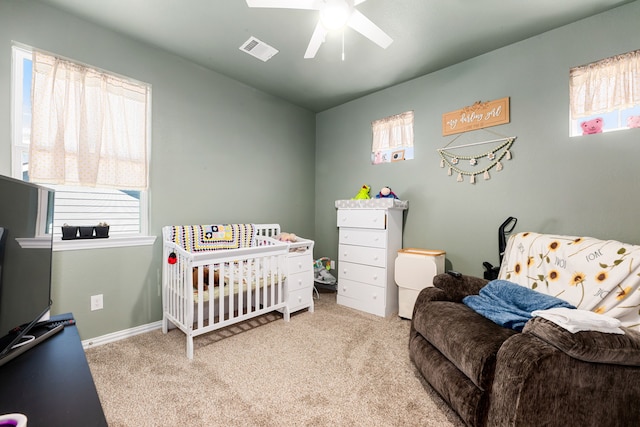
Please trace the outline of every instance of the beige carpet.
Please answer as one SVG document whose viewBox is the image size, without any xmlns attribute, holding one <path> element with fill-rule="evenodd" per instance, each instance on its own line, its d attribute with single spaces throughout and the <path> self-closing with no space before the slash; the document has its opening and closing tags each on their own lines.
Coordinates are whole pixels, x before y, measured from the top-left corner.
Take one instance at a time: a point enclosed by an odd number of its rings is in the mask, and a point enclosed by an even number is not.
<svg viewBox="0 0 640 427">
<path fill-rule="evenodd" d="M 395 317 L 384 319 L 337 305 L 335 293 L 321 293 L 314 313 L 302 312 L 293 315 L 289 323 L 284 322 L 279 314 L 270 314 L 195 339 L 195 358 L 191 361 L 186 358 L 184 334 L 175 329 L 164 335 L 159 330 L 87 350 L 87 357 L 110 427 L 130 426 L 463 426 L 462 422 L 421 378 L 409 360 L 408 339 L 409 321 Z"/>
</svg>

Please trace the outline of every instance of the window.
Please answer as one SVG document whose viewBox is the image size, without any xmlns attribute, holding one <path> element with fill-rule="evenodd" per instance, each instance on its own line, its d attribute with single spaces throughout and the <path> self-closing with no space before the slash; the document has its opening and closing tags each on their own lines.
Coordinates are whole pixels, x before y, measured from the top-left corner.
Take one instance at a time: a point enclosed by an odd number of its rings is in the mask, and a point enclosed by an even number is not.
<svg viewBox="0 0 640 427">
<path fill-rule="evenodd" d="M 570 135 L 572 136 L 626 129 L 633 127 L 640 127 L 640 50 L 608 58 L 592 63 L 570 69 L 570 118 L 571 124 Z"/>
<path fill-rule="evenodd" d="M 372 147 L 371 160 L 373 164 L 377 164 L 405 160 L 413 159 L 414 134 L 413 131 L 414 111 L 410 111 L 391 116 L 372 122 Z"/>
<path fill-rule="evenodd" d="M 88 66 L 14 45 L 13 50 L 13 135 L 12 164 L 14 177 L 52 187 L 56 190 L 53 233 L 55 238 L 61 236 L 61 226 L 66 223 L 72 225 L 95 225 L 104 221 L 110 225 L 110 237 L 123 241 L 138 236 L 146 236 L 148 231 L 147 182 L 150 111 L 150 86 Z M 62 74 L 68 79 L 64 82 L 57 81 Z M 49 74 L 48 67 L 59 67 Z M 112 238 L 110 243 L 102 246 L 114 246 Z M 62 91 L 66 96 L 56 98 Z"/>
</svg>

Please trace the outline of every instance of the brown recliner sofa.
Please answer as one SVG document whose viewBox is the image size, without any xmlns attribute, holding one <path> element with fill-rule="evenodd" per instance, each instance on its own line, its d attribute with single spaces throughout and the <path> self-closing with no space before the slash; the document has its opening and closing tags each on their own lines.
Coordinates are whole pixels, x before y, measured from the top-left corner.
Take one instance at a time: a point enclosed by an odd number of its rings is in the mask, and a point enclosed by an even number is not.
<svg viewBox="0 0 640 427">
<path fill-rule="evenodd" d="M 410 330 L 409 348 L 411 360 L 426 380 L 442 397 L 468 426 L 640 426 L 640 331 L 623 326 L 624 335 L 591 331 L 571 332 L 542 317 L 534 317 L 526 323 L 522 332 L 500 326 L 462 303 L 464 296 L 477 294 L 488 280 L 467 276 L 455 277 L 445 273 L 434 277 L 433 286 L 423 289 L 416 300 Z"/>
</svg>

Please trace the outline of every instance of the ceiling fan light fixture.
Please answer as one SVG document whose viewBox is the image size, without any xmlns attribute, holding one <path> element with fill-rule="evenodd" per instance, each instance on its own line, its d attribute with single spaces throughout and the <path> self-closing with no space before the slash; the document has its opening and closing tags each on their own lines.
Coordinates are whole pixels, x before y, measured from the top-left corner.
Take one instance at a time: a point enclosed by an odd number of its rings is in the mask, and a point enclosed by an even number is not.
<svg viewBox="0 0 640 427">
<path fill-rule="evenodd" d="M 319 12 L 319 19 L 316 25 L 304 55 L 305 59 L 314 58 L 320 47 L 325 41 L 326 34 L 342 29 L 344 52 L 344 31 L 347 26 L 370 40 L 385 50 L 393 41 L 391 37 L 359 11 L 356 7 L 366 0 L 246 0 L 247 5 L 252 8 L 268 8 L 309 10 Z"/>
<path fill-rule="evenodd" d="M 320 11 L 320 22 L 327 31 L 339 30 L 338 29 L 344 28 L 352 12 L 350 4 L 344 0 L 327 0 Z"/>
</svg>

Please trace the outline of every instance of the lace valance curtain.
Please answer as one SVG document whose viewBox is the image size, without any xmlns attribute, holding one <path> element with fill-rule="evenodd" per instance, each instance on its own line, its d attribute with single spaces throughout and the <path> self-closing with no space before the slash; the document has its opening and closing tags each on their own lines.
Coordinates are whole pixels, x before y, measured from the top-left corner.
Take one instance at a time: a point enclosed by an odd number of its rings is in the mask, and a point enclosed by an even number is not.
<svg viewBox="0 0 640 427">
<path fill-rule="evenodd" d="M 147 116 L 149 86 L 135 82 L 83 65 L 36 51 L 33 55 L 32 126 L 29 159 L 29 178 L 34 182 L 92 187 L 97 186 L 119 189 L 146 190 L 148 177 Z"/>
<path fill-rule="evenodd" d="M 640 50 L 639 50 L 608 58 L 582 66 L 570 69 L 570 100 L 571 120 L 620 109 L 630 108 L 640 103 Z"/>
<path fill-rule="evenodd" d="M 377 164 L 409 159 L 413 159 L 413 152 L 414 138 L 413 127 L 414 115 L 413 111 L 410 111 L 377 120 L 372 122 L 372 132 L 373 136 L 371 158 L 372 164 Z"/>
<path fill-rule="evenodd" d="M 372 148 L 374 152 L 388 149 L 399 148 L 413 147 L 414 136 L 413 133 L 413 127 L 414 111 L 410 111 L 391 116 L 381 119 L 372 122 L 373 141 Z"/>
</svg>

